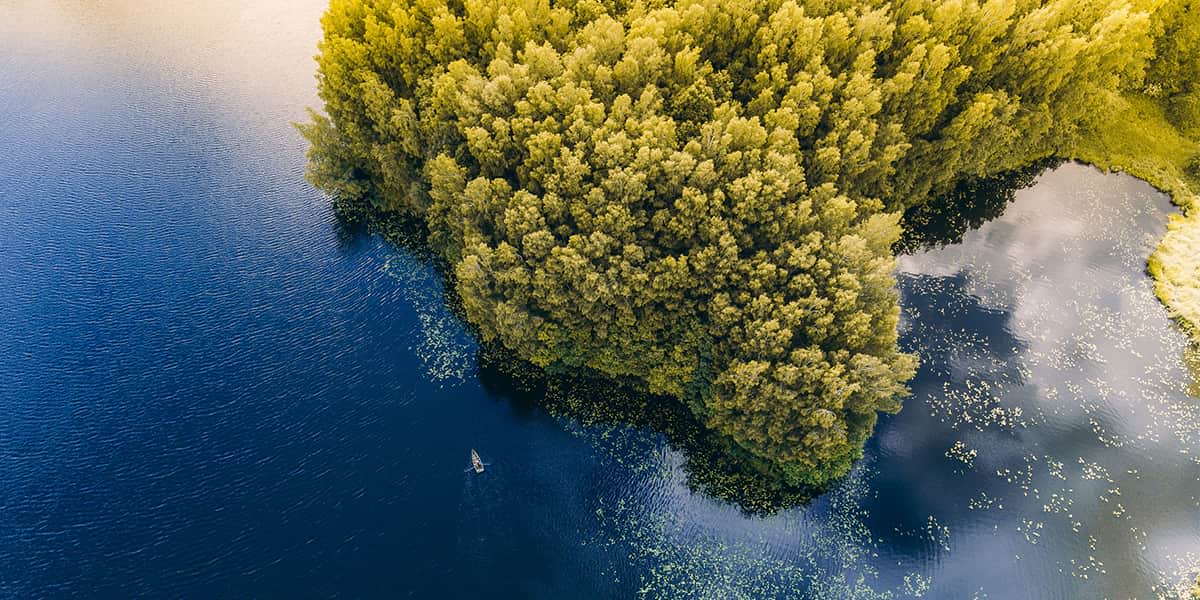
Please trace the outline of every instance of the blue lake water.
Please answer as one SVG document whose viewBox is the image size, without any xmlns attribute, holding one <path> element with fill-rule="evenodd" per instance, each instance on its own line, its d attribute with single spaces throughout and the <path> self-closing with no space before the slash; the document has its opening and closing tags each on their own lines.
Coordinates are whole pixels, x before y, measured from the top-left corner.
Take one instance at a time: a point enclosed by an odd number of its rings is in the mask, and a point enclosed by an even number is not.
<svg viewBox="0 0 1200 600">
<path fill-rule="evenodd" d="M 290 125 L 316 105 L 313 62 L 322 1 L 0 1 L 0 597 L 520 597 L 574 597 L 1049 598 L 1174 598 L 1200 566 L 1200 402 L 1187 394 L 1186 341 L 1154 298 L 1143 267 L 1171 209 L 1165 197 L 1134 179 L 1068 164 L 1043 174 L 996 218 L 951 244 L 902 256 L 897 273 L 904 300 L 903 343 L 924 361 L 903 412 L 883 420 L 864 460 L 846 481 L 806 506 L 758 516 L 689 488 L 685 455 L 653 429 L 582 423 L 481 377 L 477 344 L 446 304 L 441 278 L 426 261 L 339 223 L 323 197 L 302 181 L 306 145 Z M 492 465 L 482 477 L 464 471 L 472 446 Z"/>
</svg>

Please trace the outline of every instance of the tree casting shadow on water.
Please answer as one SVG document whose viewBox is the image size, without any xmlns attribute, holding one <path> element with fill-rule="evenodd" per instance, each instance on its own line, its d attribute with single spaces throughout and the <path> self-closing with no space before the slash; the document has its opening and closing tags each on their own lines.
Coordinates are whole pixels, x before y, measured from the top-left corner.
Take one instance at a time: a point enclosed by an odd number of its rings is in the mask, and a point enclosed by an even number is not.
<svg viewBox="0 0 1200 600">
<path fill-rule="evenodd" d="M 808 503 L 826 489 L 790 487 L 763 473 L 762 467 L 751 463 L 752 458 L 698 421 L 682 401 L 643 392 L 630 382 L 619 382 L 590 371 L 540 367 L 519 358 L 498 344 L 480 342 L 477 357 L 480 382 L 488 392 L 521 409 L 539 409 L 554 417 L 569 419 L 585 427 L 624 427 L 645 428 L 663 435 L 670 446 L 684 455 L 683 469 L 689 490 L 738 506 L 746 514 L 763 516 Z M 434 267 L 442 281 L 443 302 L 470 329 L 455 289 L 451 267 L 427 243 L 427 231 L 419 221 L 380 211 L 365 202 L 333 200 L 338 241 L 347 246 L 367 236 L 378 235 L 391 244 Z"/>
<path fill-rule="evenodd" d="M 789 487 L 757 470 L 738 448 L 702 425 L 682 403 L 669 397 L 655 396 L 597 374 L 543 369 L 515 357 L 500 345 L 486 344 L 481 346 L 479 354 L 479 376 L 482 384 L 490 392 L 515 404 L 530 403 L 552 416 L 569 419 L 587 428 L 646 428 L 664 436 L 670 446 L 684 455 L 682 468 L 691 491 L 737 505 L 745 514 L 765 516 L 784 509 L 805 505 L 825 489 Z"/>
<path fill-rule="evenodd" d="M 902 217 L 902 236 L 892 249 L 897 255 L 910 254 L 923 250 L 934 249 L 962 242 L 966 233 L 979 228 L 986 223 L 1001 216 L 1009 204 L 1013 202 L 1018 191 L 1032 186 L 1040 174 L 1064 162 L 1057 159 L 1044 159 L 1023 168 L 987 178 L 961 181 L 949 194 L 934 198 L 926 203 L 907 210 Z"/>
<path fill-rule="evenodd" d="M 555 417 L 570 419 L 586 427 L 643 427 L 662 434 L 671 447 L 683 453 L 688 489 L 736 505 L 746 514 L 765 515 L 806 504 L 826 489 L 786 487 L 780 480 L 765 474 L 745 453 L 701 424 L 683 403 L 673 399 L 651 395 L 630 384 L 585 371 L 538 367 L 518 358 L 498 344 L 480 343 L 477 359 L 480 380 L 485 389 L 521 409 L 539 409 Z M 966 233 L 1001 215 L 1020 190 L 1029 187 L 1043 171 L 1062 162 L 1048 160 L 997 177 L 963 182 L 951 193 L 904 213 L 904 236 L 894 247 L 898 255 L 960 243 Z M 427 243 L 427 231 L 419 221 L 378 210 L 366 202 L 333 201 L 338 237 L 345 245 L 369 235 L 376 235 L 434 267 L 442 281 L 443 302 L 469 328 L 451 276 L 452 268 Z M 1192 351 L 1189 363 L 1200 364 L 1200 352 Z"/>
</svg>

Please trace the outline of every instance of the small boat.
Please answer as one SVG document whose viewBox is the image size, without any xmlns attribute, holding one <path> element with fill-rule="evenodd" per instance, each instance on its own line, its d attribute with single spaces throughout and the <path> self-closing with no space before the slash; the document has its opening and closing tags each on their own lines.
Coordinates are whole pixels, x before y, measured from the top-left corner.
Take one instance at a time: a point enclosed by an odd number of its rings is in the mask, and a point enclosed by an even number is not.
<svg viewBox="0 0 1200 600">
<path fill-rule="evenodd" d="M 472 467 L 476 473 L 480 473 L 484 472 L 484 464 L 475 449 L 472 449 L 470 455 Z"/>
</svg>

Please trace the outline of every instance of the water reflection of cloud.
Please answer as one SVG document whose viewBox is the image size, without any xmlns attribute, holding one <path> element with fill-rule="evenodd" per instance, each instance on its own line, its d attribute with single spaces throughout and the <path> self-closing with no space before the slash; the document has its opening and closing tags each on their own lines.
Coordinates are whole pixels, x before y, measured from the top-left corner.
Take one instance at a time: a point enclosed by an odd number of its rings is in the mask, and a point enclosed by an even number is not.
<svg viewBox="0 0 1200 600">
<path fill-rule="evenodd" d="M 1044 407 L 1056 418 L 1075 419 L 1094 408 L 1098 399 L 1110 404 L 1140 397 L 1144 393 L 1146 367 L 1173 363 L 1182 350 L 1181 339 L 1166 322 L 1141 268 L 1161 227 L 1165 201 L 1145 202 L 1152 193 L 1146 184 L 1121 176 L 1104 177 L 1081 165 L 1067 165 L 1043 176 L 1035 187 L 1023 191 L 1002 218 L 968 234 L 963 244 L 900 258 L 900 273 L 963 277 L 965 292 L 978 298 L 982 306 L 1006 310 L 1009 329 L 1028 347 L 1021 357 L 1028 369 L 1028 379 L 1052 387 Z M 1120 420 L 1126 435 L 1136 436 L 1154 423 L 1137 418 Z M 1060 396 L 1072 397 L 1076 402 L 1060 402 Z M 1159 356 L 1165 361 L 1148 361 Z"/>
<path fill-rule="evenodd" d="M 1144 261 L 1165 224 L 1166 198 L 1128 176 L 1104 175 L 1081 165 L 1067 165 L 1043 175 L 1036 186 L 1021 192 L 1002 217 L 966 234 L 963 243 L 902 257 L 898 266 L 908 329 L 904 334 L 925 362 L 905 411 L 880 434 L 880 446 L 886 458 L 880 473 L 886 474 L 893 464 L 908 474 L 879 481 L 904 496 L 904 485 L 929 485 L 939 492 L 908 495 L 894 511 L 945 515 L 952 529 L 978 529 L 981 510 L 993 512 L 993 536 L 961 535 L 940 569 L 946 579 L 979 572 L 978 555 L 1007 556 L 983 579 L 1038 582 L 1029 592 L 1050 597 L 1077 597 L 1081 588 L 1109 595 L 1145 596 L 1178 548 L 1164 533 L 1187 522 L 1198 491 L 1195 449 L 1198 413 L 1184 392 L 1188 377 L 1179 364 L 1187 340 L 1169 321 L 1144 274 Z M 955 458 L 947 449 L 978 451 L 969 468 L 960 462 L 954 471 L 929 467 L 940 455 Z M 1140 556 L 1156 567 L 1147 570 L 1131 558 Z M 1017 555 L 1041 561 L 1020 566 Z M 1055 580 L 1071 593 L 1050 591 Z"/>
</svg>

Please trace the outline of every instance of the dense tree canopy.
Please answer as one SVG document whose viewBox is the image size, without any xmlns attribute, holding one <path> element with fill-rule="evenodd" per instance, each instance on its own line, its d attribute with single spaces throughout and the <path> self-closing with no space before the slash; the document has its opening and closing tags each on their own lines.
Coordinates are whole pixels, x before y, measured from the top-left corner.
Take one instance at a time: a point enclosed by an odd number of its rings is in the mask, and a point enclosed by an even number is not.
<svg viewBox="0 0 1200 600">
<path fill-rule="evenodd" d="M 1195 72 L 1195 57 L 1149 62 L 1172 43 L 1195 49 L 1196 26 L 1183 4 L 1106 0 L 334 0 L 324 20 L 318 79 L 326 113 L 302 128 L 313 144 L 310 175 L 317 184 L 343 198 L 363 198 L 426 222 L 432 246 L 452 264 L 466 315 L 482 334 L 537 364 L 590 368 L 684 400 L 703 422 L 794 483 L 819 484 L 845 473 L 869 436 L 879 411 L 897 411 L 916 362 L 897 348 L 898 305 L 892 274 L 899 211 L 948 190 L 960 179 L 996 174 L 1060 152 L 1102 106 L 1105 91 L 1142 84 L 1149 65 L 1164 94 L 1181 97 L 1193 92 L 1180 72 Z"/>
<path fill-rule="evenodd" d="M 1168 110 L 1175 125 L 1194 134 L 1200 131 L 1200 0 L 1180 0 L 1163 4 L 1156 21 L 1156 58 L 1149 67 L 1147 75 L 1148 91 L 1166 99 Z M 1194 160 L 1200 162 L 1200 154 Z M 1200 181 L 1200 172 L 1195 177 Z"/>
</svg>

